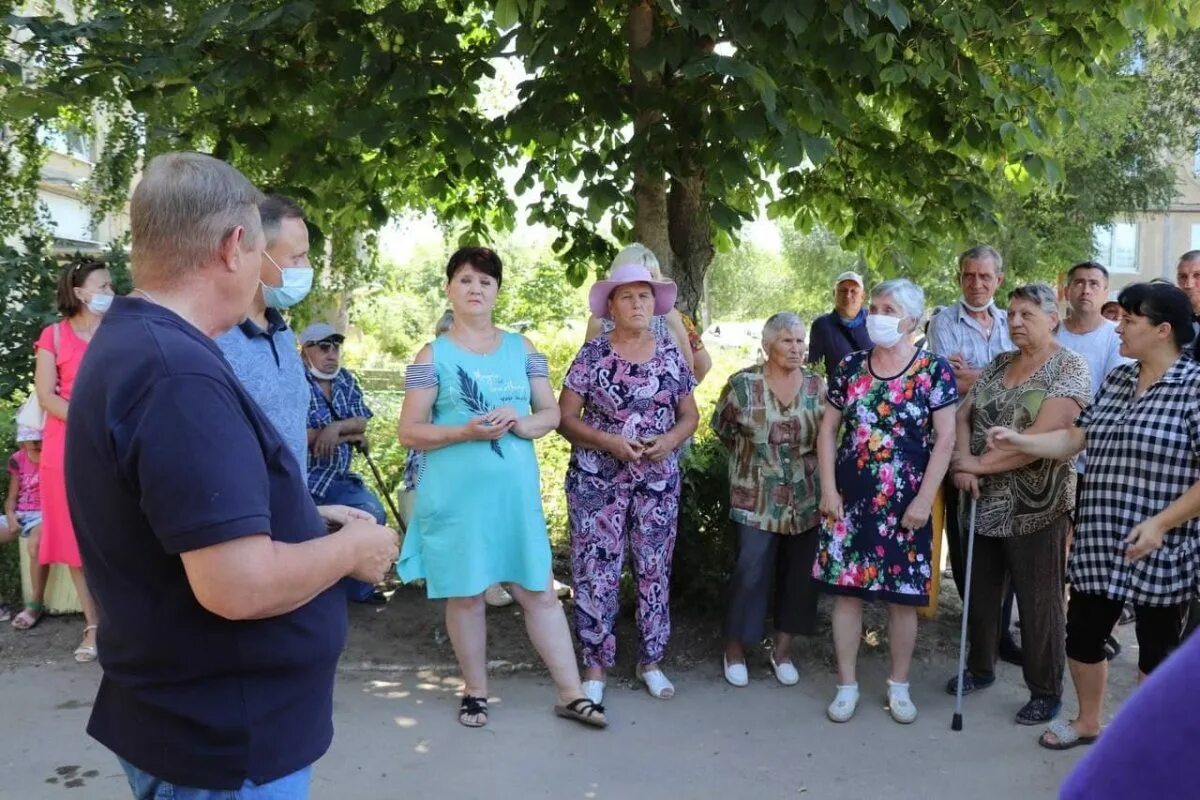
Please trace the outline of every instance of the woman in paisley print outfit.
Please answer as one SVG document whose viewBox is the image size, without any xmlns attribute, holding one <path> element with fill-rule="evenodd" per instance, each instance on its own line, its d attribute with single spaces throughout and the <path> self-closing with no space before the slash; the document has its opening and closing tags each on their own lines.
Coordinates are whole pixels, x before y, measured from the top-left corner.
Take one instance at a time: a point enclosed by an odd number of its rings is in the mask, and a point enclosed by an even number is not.
<svg viewBox="0 0 1200 800">
<path fill-rule="evenodd" d="M 596 317 L 609 316 L 616 322 L 613 331 L 586 342 L 570 367 L 559 399 L 562 435 L 573 444 L 566 485 L 575 596 L 575 619 L 585 670 L 583 689 L 594 702 L 601 703 L 608 670 L 615 665 L 615 625 L 624 550 L 628 544 L 638 587 L 636 616 L 642 643 L 637 675 L 655 698 L 670 699 L 675 689 L 659 667 L 670 632 L 669 600 L 670 570 L 676 532 L 680 486 L 679 449 L 697 427 L 698 412 L 693 394 L 696 379 L 670 336 L 658 336 L 650 329 L 652 317 L 672 309 L 677 290 L 673 281 L 656 281 L 640 263 L 615 266 L 608 280 L 598 282 L 591 290 L 589 302 Z"/>
<path fill-rule="evenodd" d="M 768 319 L 761 334 L 766 363 L 731 375 L 713 413 L 712 428 L 729 452 L 730 514 L 737 533 L 737 557 L 730 583 L 724 661 L 725 679 L 738 688 L 748 684 L 745 644 L 757 645 L 763 639 L 769 606 L 775 629 L 770 660 L 778 682 L 793 686 L 800 678 L 790 656 L 793 636 L 815 634 L 817 595 L 811 576 L 816 546 L 819 502 L 816 436 L 824 406 L 825 384 L 819 374 L 804 368 L 805 328 L 798 315 L 781 311 Z"/>
<path fill-rule="evenodd" d="M 838 664 L 838 693 L 826 712 L 833 722 L 846 722 L 854 715 L 859 698 L 856 669 L 864 599 L 880 599 L 888 603 L 891 668 L 887 694 L 890 713 L 897 722 L 911 723 L 918 713 L 909 695 L 908 675 L 916 634 L 916 607 L 927 605 L 933 566 L 930 515 L 936 490 L 948 467 L 954 443 L 957 390 L 951 367 L 944 358 L 916 347 L 909 338 L 923 316 L 924 293 L 912 283 L 901 278 L 879 284 L 872 293 L 867 323 L 874 347 L 849 355 L 834 369 L 818 440 L 823 518 L 813 576 L 823 590 L 836 595 L 833 616 L 833 632 Z"/>
</svg>

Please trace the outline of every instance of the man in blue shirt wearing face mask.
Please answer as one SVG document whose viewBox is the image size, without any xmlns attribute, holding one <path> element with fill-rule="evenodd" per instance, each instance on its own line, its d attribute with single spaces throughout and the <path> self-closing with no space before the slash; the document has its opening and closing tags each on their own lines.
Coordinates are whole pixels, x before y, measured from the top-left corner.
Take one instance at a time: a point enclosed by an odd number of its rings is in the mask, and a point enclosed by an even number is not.
<svg viewBox="0 0 1200 800">
<path fill-rule="evenodd" d="M 309 392 L 295 338 L 279 310 L 298 304 L 308 293 L 313 283 L 313 270 L 309 257 L 309 237 L 304 211 L 290 198 L 274 195 L 265 198 L 259 207 L 266 244 L 262 257 L 259 291 L 255 294 L 248 318 L 215 340 L 240 382 L 274 425 L 304 473 L 307 467 L 307 423 Z"/>
</svg>

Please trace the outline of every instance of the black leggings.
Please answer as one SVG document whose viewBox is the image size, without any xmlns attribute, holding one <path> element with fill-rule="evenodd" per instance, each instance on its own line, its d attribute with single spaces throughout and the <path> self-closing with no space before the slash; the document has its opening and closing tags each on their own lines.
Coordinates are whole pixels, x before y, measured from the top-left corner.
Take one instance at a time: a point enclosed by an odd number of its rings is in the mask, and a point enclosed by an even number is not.
<svg viewBox="0 0 1200 800">
<path fill-rule="evenodd" d="M 1105 660 L 1105 642 L 1119 619 L 1124 603 L 1101 595 L 1082 593 L 1072 589 L 1067 609 L 1066 630 L 1066 654 L 1072 660 L 1087 664 L 1096 664 Z M 1135 604 L 1136 620 L 1136 635 L 1139 646 L 1138 668 L 1144 674 L 1149 674 L 1180 644 L 1183 606 L 1147 606 Z"/>
</svg>

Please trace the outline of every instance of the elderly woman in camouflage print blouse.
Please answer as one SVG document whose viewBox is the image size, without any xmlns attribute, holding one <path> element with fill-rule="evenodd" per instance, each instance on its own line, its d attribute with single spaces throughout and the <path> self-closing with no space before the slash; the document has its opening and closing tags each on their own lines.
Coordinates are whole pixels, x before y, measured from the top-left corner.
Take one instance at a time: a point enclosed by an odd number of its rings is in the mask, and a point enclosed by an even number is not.
<svg viewBox="0 0 1200 800">
<path fill-rule="evenodd" d="M 806 331 L 798 315 L 783 311 L 767 320 L 761 337 L 766 363 L 735 373 L 729 379 L 714 412 L 712 427 L 729 451 L 730 515 L 737 531 L 737 563 L 731 580 L 723 671 L 728 682 L 739 687 L 749 683 L 744 646 L 762 641 L 770 598 L 774 583 L 773 619 L 775 630 L 771 661 L 778 682 L 792 686 L 800 678 L 789 654 L 793 635 L 814 633 L 817 595 L 811 577 L 817 541 L 819 498 L 816 436 L 824 406 L 825 384 L 820 376 L 804 368 Z"/>
</svg>

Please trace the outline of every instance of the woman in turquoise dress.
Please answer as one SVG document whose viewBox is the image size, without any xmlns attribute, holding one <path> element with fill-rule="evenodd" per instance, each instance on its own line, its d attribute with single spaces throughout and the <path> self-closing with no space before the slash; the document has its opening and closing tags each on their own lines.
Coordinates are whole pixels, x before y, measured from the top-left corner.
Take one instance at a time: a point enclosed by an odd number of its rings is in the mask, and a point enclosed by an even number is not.
<svg viewBox="0 0 1200 800">
<path fill-rule="evenodd" d="M 549 383 L 546 359 L 523 336 L 498 329 L 491 318 L 503 276 L 500 258 L 487 248 L 463 248 L 452 256 L 447 267 L 447 294 L 455 316 L 450 329 L 421 350 L 406 374 L 406 391 L 399 426 L 401 444 L 424 451 L 425 465 L 397 571 L 403 581 L 424 579 L 430 599 L 446 599 L 446 625 L 465 684 L 458 720 L 467 727 L 482 727 L 488 721 L 486 652 L 485 589 L 496 582 L 506 582 L 524 611 L 528 635 L 549 669 L 557 688 L 556 714 L 598 727 L 606 726 L 603 708 L 584 696 L 564 611 L 554 591 L 549 544 L 541 502 L 539 476 L 533 441 L 556 429 L 559 422 L 558 406 Z"/>
</svg>

